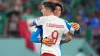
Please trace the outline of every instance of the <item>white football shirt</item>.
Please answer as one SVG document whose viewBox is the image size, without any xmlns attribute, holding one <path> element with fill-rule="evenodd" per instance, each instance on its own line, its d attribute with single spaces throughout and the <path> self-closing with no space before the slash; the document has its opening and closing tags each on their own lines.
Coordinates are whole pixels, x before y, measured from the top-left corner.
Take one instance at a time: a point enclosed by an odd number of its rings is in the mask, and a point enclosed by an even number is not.
<svg viewBox="0 0 100 56">
<path fill-rule="evenodd" d="M 38 26 L 42 25 L 43 33 L 43 38 L 47 37 L 54 38 L 54 40 L 55 44 L 51 46 L 48 46 L 44 44 L 42 44 L 41 50 L 41 54 L 45 53 L 49 53 L 53 54 L 57 56 L 61 56 L 60 46 L 60 42 L 62 38 L 62 35 L 67 33 L 68 31 L 69 33 L 68 27 L 67 29 L 65 21 L 53 15 L 49 16 L 44 16 L 39 18 L 41 19 L 36 20 L 36 25 Z"/>
</svg>

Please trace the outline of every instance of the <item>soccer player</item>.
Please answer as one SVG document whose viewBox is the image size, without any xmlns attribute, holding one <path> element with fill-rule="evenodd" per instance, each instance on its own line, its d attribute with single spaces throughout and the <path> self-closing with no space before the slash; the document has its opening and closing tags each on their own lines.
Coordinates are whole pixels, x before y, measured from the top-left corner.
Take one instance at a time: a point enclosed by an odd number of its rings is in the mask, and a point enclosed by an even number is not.
<svg viewBox="0 0 100 56">
<path fill-rule="evenodd" d="M 39 38 L 37 36 L 40 34 L 40 37 L 42 37 L 42 32 L 40 31 L 42 31 L 42 27 L 41 26 L 37 26 L 39 27 L 36 27 L 36 31 L 33 32 L 31 37 L 31 41 L 36 43 L 40 43 L 41 38 L 39 41 Z M 59 17 L 63 11 L 63 7 L 60 3 L 56 2 L 58 3 L 55 3 L 56 9 L 54 11 L 54 15 Z M 67 26 L 68 26 L 68 28 L 72 34 L 72 31 L 74 31 L 69 29 L 71 29 L 71 26 L 75 29 L 74 34 L 78 34 L 80 32 L 80 28 L 79 30 L 80 27 L 77 27 L 77 23 L 72 23 L 72 25 L 69 25 L 67 21 L 65 21 Z M 42 42 L 48 45 L 51 45 L 53 43 L 52 40 L 53 39 L 47 39 L 49 38 L 45 39 L 49 41 L 45 41 L 44 42 L 45 38 Z M 62 40 L 61 43 L 66 43 L 67 41 Z M 31 26 L 33 24 L 32 22 Z M 40 33 L 40 32 L 41 32 L 41 33 Z"/>
<path fill-rule="evenodd" d="M 44 2 L 42 6 L 42 8 L 41 12 L 42 12 L 44 16 L 42 17 L 39 18 L 41 19 L 36 20 L 34 24 L 32 25 L 42 26 L 43 30 L 43 39 L 46 38 L 53 38 L 54 42 L 55 43 L 51 46 L 48 46 L 44 44 L 42 44 L 41 51 L 41 56 L 61 56 L 60 45 L 59 47 L 60 43 L 61 39 L 62 39 L 62 35 L 65 34 L 66 36 L 67 41 L 70 41 L 72 38 L 71 34 L 69 34 L 69 31 L 67 27 L 66 28 L 66 24 L 65 21 L 55 16 L 54 15 L 53 13 L 55 9 L 55 4 L 51 2 Z"/>
</svg>

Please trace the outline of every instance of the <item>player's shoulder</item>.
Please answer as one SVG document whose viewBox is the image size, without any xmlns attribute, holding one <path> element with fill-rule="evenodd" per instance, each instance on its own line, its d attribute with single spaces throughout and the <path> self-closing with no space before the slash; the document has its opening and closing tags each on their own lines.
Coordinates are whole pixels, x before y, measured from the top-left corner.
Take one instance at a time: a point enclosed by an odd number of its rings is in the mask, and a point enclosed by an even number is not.
<svg viewBox="0 0 100 56">
<path fill-rule="evenodd" d="M 51 15 L 50 16 L 46 16 L 46 17 L 51 18 L 59 18 L 57 16 Z"/>
<path fill-rule="evenodd" d="M 64 19 L 60 18 L 60 20 L 65 21 L 63 22 L 68 23 L 68 21 Z"/>
<path fill-rule="evenodd" d="M 47 19 L 53 17 L 51 16 L 41 16 L 40 19 Z"/>
<path fill-rule="evenodd" d="M 47 17 L 45 16 L 41 16 L 40 19 L 45 18 Z"/>
</svg>

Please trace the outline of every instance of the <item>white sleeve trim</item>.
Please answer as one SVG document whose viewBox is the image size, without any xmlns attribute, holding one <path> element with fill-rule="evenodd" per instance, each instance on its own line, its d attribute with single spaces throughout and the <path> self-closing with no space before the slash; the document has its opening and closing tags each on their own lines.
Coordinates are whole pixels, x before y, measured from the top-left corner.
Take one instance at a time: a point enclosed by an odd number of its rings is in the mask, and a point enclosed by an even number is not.
<svg viewBox="0 0 100 56">
<path fill-rule="evenodd" d="M 70 31 L 70 33 L 74 34 L 75 29 L 74 29 L 71 27 L 69 31 Z"/>
</svg>

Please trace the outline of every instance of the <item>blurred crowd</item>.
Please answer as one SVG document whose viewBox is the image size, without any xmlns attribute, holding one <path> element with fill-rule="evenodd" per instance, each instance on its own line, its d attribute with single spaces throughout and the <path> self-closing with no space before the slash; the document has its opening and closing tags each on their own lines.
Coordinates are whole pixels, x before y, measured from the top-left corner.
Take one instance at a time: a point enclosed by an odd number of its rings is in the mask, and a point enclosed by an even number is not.
<svg viewBox="0 0 100 56">
<path fill-rule="evenodd" d="M 64 6 L 64 11 L 61 16 L 61 18 L 62 18 L 70 22 L 75 22 L 80 24 L 81 28 L 81 33 L 79 35 L 75 35 L 75 37 L 81 38 L 85 38 L 86 40 L 94 49 L 95 51 L 96 49 L 97 53 L 100 53 L 100 39 L 99 41 L 100 37 L 100 0 L 48 0 L 49 1 L 57 2 L 56 1 L 62 2 L 62 3 Z M 25 37 L 26 34 L 27 38 L 29 38 L 31 33 L 29 32 L 27 23 L 26 22 L 29 18 L 33 18 L 33 19 L 37 17 L 42 16 L 41 11 L 40 13 L 41 7 L 41 2 L 46 1 L 48 1 L 46 0 L 0 0 L 0 36 L 6 37 L 10 36 L 9 37 L 13 36 L 14 37 Z"/>
</svg>

